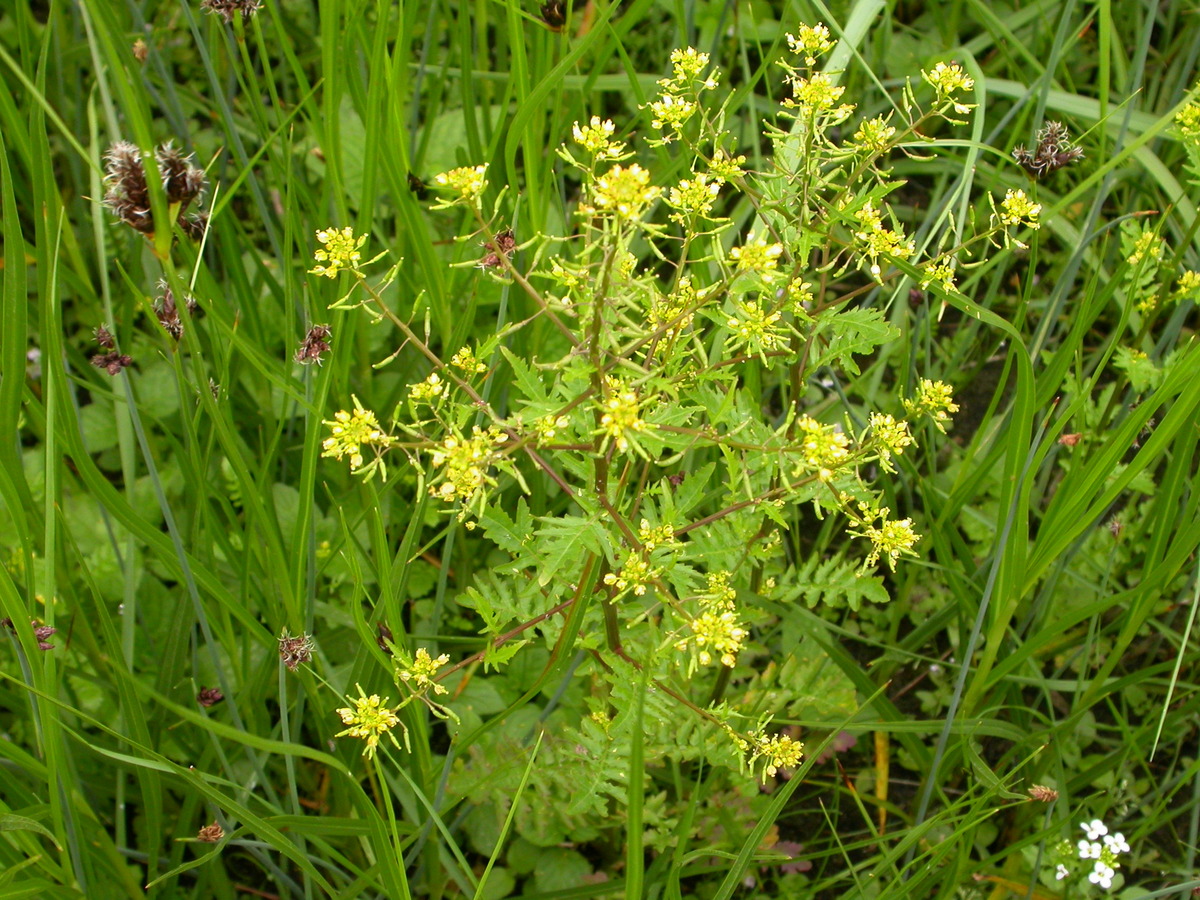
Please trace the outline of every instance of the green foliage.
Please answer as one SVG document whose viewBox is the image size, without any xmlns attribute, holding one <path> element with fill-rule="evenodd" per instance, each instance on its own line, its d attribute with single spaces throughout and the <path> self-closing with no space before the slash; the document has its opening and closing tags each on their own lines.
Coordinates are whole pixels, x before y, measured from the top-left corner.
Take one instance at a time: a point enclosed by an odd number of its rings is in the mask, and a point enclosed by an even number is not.
<svg viewBox="0 0 1200 900">
<path fill-rule="evenodd" d="M 985 4 L 831 6 L 828 32 L 777 6 L 615 4 L 159 3 L 0 4 L 0 414 L 10 439 L 0 472 L 0 895 L 49 897 L 510 897 L 565 891 L 580 896 L 938 897 L 1060 891 L 1188 891 L 1193 885 L 1196 554 L 1200 541 L 1196 319 L 1200 112 L 1194 93 L 1197 36 L 1180 4 L 1018 5 L 999 15 Z M 1079 825 L 1098 848 L 1079 858 Z"/>
</svg>

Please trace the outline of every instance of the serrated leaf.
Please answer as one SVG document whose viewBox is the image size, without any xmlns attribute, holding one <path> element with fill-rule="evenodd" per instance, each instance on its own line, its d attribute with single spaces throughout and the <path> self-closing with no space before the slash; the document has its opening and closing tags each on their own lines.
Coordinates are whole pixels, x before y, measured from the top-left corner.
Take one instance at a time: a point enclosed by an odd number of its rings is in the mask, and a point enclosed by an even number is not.
<svg viewBox="0 0 1200 900">
<path fill-rule="evenodd" d="M 533 534 L 533 520 L 524 497 L 518 498 L 516 519 L 511 518 L 508 513 L 498 505 L 490 505 L 478 520 L 478 524 L 486 536 L 502 549 L 507 551 L 517 558 L 525 556 L 529 551 L 529 544 Z"/>
<path fill-rule="evenodd" d="M 854 356 L 868 354 L 878 346 L 899 337 L 899 331 L 883 318 L 883 311 L 873 308 L 857 308 L 843 311 L 821 319 L 821 333 L 825 340 L 824 345 L 811 361 L 812 370 L 821 366 L 839 366 L 856 376 L 860 371 Z"/>
<path fill-rule="evenodd" d="M 809 609 L 820 603 L 835 608 L 845 605 L 856 612 L 864 599 L 877 604 L 887 603 L 891 600 L 881 577 L 861 575 L 857 564 L 836 557 L 822 562 L 811 560 L 799 569 L 794 576 L 798 586 L 791 591 L 791 599 L 803 598 Z"/>
<path fill-rule="evenodd" d="M 520 649 L 528 644 L 529 640 L 511 640 L 497 647 L 489 644 L 485 651 L 483 661 L 485 673 L 490 669 L 496 671 L 513 658 Z"/>
<path fill-rule="evenodd" d="M 466 588 L 458 598 L 458 602 L 462 605 L 475 610 L 484 621 L 485 626 L 479 633 L 499 633 L 500 619 L 493 606 L 486 596 L 475 587 L 471 586 Z"/>
<path fill-rule="evenodd" d="M 715 463 L 708 463 L 697 471 L 687 473 L 681 484 L 676 488 L 673 497 L 674 506 L 680 516 L 686 516 L 703 498 L 709 487 L 715 468 Z"/>
<path fill-rule="evenodd" d="M 585 554 L 602 555 L 607 542 L 605 533 L 595 520 L 573 516 L 547 517 L 540 520 L 546 523 L 537 533 L 539 540 L 538 584 L 544 587 L 563 570 L 574 573 L 578 568 Z"/>
<path fill-rule="evenodd" d="M 539 404 L 544 405 L 550 403 L 550 397 L 539 373 L 534 367 L 521 358 L 512 353 L 507 347 L 501 346 L 501 350 L 513 371 L 516 385 L 522 397 L 531 404 Z"/>
</svg>

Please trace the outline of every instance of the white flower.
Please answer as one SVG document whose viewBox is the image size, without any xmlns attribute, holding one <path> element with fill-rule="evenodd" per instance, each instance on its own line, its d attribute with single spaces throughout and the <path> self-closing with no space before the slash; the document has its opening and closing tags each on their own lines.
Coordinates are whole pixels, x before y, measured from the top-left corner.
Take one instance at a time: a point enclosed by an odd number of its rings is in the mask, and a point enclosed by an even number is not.
<svg viewBox="0 0 1200 900">
<path fill-rule="evenodd" d="M 1103 838 L 1105 846 L 1115 855 L 1125 852 L 1129 852 L 1130 848 L 1122 833 L 1119 832 L 1112 835 L 1107 835 Z"/>
<path fill-rule="evenodd" d="M 1101 845 L 1097 842 L 1090 842 L 1086 840 L 1079 840 L 1078 845 L 1079 859 L 1100 859 Z"/>
<path fill-rule="evenodd" d="M 1056 870 L 1056 880 L 1062 880 L 1066 878 L 1070 875 L 1070 870 L 1063 864 L 1058 864 Z"/>
<path fill-rule="evenodd" d="M 1107 834 L 1107 828 L 1101 820 L 1097 819 L 1093 819 L 1090 823 L 1081 823 L 1081 827 L 1085 832 L 1088 839 L 1092 841 L 1101 836 Z"/>
<path fill-rule="evenodd" d="M 1113 875 L 1116 871 L 1098 860 L 1095 864 L 1094 869 L 1089 875 L 1089 881 L 1105 889 L 1111 888 Z"/>
</svg>

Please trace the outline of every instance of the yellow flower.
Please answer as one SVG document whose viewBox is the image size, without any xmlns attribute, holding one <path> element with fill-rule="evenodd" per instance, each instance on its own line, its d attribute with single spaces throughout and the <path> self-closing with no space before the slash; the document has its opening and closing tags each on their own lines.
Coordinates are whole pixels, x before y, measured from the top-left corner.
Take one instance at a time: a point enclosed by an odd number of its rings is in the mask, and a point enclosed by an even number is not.
<svg viewBox="0 0 1200 900">
<path fill-rule="evenodd" d="M 658 196 L 660 189 L 650 186 L 650 173 L 635 163 L 627 167 L 617 164 L 605 174 L 597 179 L 595 187 L 595 199 L 597 207 L 615 211 L 621 218 L 635 218 L 642 209 Z"/>
<path fill-rule="evenodd" d="M 797 766 L 801 760 L 804 744 L 785 735 L 778 735 L 768 738 L 760 731 L 750 736 L 752 750 L 750 760 L 751 767 L 760 758 L 766 761 L 763 772 L 763 781 L 776 774 L 779 768 Z"/>
<path fill-rule="evenodd" d="M 357 397 L 352 395 L 354 406 L 353 413 L 342 410 L 337 412 L 333 421 L 323 421 L 331 430 L 331 436 L 323 441 L 323 450 L 322 457 L 332 457 L 340 460 L 346 455 L 350 455 L 350 467 L 353 472 L 363 465 L 362 447 L 374 445 L 386 447 L 390 439 L 381 429 L 374 412 L 362 407 Z"/>
<path fill-rule="evenodd" d="M 362 753 L 370 758 L 374 756 L 381 736 L 386 733 L 395 746 L 400 747 L 389 730 L 399 724 L 399 720 L 389 706 L 386 698 L 382 700 L 375 694 L 366 697 L 360 685 L 356 685 L 360 696 L 356 698 L 348 698 L 353 707 L 338 708 L 337 712 L 344 724 L 351 726 L 339 733 L 335 737 L 349 736 L 364 739 L 366 744 Z"/>
<path fill-rule="evenodd" d="M 959 408 L 953 401 L 951 387 L 943 382 L 921 379 L 919 384 L 916 398 L 902 400 L 903 405 L 908 415 L 924 415 L 932 418 L 936 427 L 944 432 L 943 423 L 950 421 L 950 413 L 958 412 Z"/>
<path fill-rule="evenodd" d="M 999 216 L 1001 223 L 1006 226 L 1014 226 L 1024 224 L 1034 229 L 1041 228 L 1038 219 L 1041 209 L 1041 205 L 1033 202 L 1022 190 L 1014 190 L 1010 189 L 1001 203 L 1001 210 Z"/>
<path fill-rule="evenodd" d="M 815 65 L 817 57 L 833 49 L 835 43 L 831 38 L 829 28 L 823 24 L 818 24 L 814 26 L 800 25 L 798 29 L 798 34 L 794 36 L 789 33 L 785 35 L 790 48 L 793 53 L 804 56 L 806 65 L 811 67 Z"/>
<path fill-rule="evenodd" d="M 448 188 L 457 193 L 458 197 L 446 202 L 443 206 L 449 206 L 459 202 L 466 202 L 472 205 L 477 205 L 480 197 L 488 185 L 485 176 L 487 170 L 486 166 L 481 165 L 473 167 L 461 167 L 439 174 L 435 178 L 435 183 L 441 187 Z"/>
<path fill-rule="evenodd" d="M 411 665 L 398 667 L 396 673 L 398 678 L 420 694 L 432 689 L 435 694 L 447 693 L 447 689 L 431 679 L 437 670 L 449 662 L 450 658 L 448 654 L 441 654 L 436 659 L 431 657 L 427 650 L 423 647 L 417 649 Z"/>
<path fill-rule="evenodd" d="M 333 278 L 342 271 L 356 269 L 360 256 L 360 249 L 365 242 L 368 235 L 355 236 L 352 228 L 348 226 L 340 230 L 331 228 L 316 231 L 317 240 L 325 247 L 314 252 L 314 260 L 327 265 L 319 265 L 308 271 L 312 274 Z"/>
<path fill-rule="evenodd" d="M 639 399 L 635 391 L 616 378 L 608 377 L 606 381 L 606 395 L 602 403 L 601 430 L 605 437 L 615 439 L 617 449 L 623 453 L 629 446 L 628 433 L 644 431 L 647 423 L 639 416 Z"/>
</svg>

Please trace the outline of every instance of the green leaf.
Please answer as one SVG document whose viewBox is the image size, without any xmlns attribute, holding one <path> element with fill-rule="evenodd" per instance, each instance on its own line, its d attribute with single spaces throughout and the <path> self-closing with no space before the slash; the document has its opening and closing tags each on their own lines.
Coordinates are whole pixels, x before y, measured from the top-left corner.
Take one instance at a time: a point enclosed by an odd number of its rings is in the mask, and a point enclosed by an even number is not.
<svg viewBox="0 0 1200 900">
<path fill-rule="evenodd" d="M 529 545 L 533 530 L 533 520 L 526 501 L 523 497 L 518 500 L 515 520 L 499 505 L 489 506 L 485 513 L 478 518 L 478 524 L 488 538 L 518 559 L 527 555 L 530 549 Z"/>
<path fill-rule="evenodd" d="M 808 607 L 813 608 L 819 603 L 835 608 L 845 605 L 856 612 L 864 599 L 877 604 L 887 603 L 891 599 L 880 576 L 863 576 L 856 563 L 835 557 L 822 562 L 814 558 L 809 560 L 796 571 L 795 578 L 797 586 L 789 592 L 788 599 L 793 600 L 803 598 Z"/>
<path fill-rule="evenodd" d="M 12 814 L 0 814 L 0 832 L 15 831 L 32 831 L 45 837 L 53 843 L 57 849 L 62 850 L 55 837 L 51 832 L 36 820 L 23 816 Z"/>
<path fill-rule="evenodd" d="M 550 404 L 550 396 L 537 370 L 531 365 L 510 351 L 507 347 L 501 346 L 501 350 L 513 371 L 515 378 L 515 383 L 522 397 L 532 404 Z"/>
<path fill-rule="evenodd" d="M 608 543 L 606 534 L 596 521 L 575 516 L 544 517 L 540 520 L 546 523 L 538 532 L 540 557 L 538 568 L 538 584 L 543 587 L 551 582 L 561 570 L 571 571 L 578 568 L 584 556 L 589 553 L 597 555 L 603 554 Z"/>
<path fill-rule="evenodd" d="M 871 353 L 875 348 L 900 336 L 900 332 L 883 318 L 883 311 L 875 308 L 857 308 L 843 311 L 834 316 L 822 316 L 820 333 L 825 339 L 825 345 L 812 362 L 812 369 L 827 366 L 841 367 L 855 375 L 861 373 L 853 356 Z"/>
</svg>

